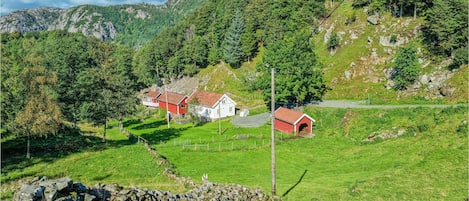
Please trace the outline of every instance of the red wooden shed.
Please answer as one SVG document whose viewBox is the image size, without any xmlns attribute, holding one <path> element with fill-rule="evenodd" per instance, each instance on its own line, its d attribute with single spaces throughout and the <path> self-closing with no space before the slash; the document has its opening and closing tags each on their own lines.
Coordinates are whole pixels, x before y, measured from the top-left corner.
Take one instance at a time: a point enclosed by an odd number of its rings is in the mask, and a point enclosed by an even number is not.
<svg viewBox="0 0 469 201">
<path fill-rule="evenodd" d="M 305 135 L 306 134 L 312 134 L 312 125 L 315 120 L 306 114 L 298 111 L 291 110 L 286 108 L 280 107 L 275 112 L 275 119 L 274 124 L 275 130 L 277 130 L 285 133 L 298 135 L 301 134 Z"/>
<path fill-rule="evenodd" d="M 167 111 L 174 115 L 184 115 L 186 112 L 187 103 L 186 101 L 188 97 L 182 94 L 174 93 L 170 92 L 166 92 L 164 93 L 158 97 L 158 100 L 159 108 L 166 108 L 166 104 L 168 107 Z"/>
</svg>

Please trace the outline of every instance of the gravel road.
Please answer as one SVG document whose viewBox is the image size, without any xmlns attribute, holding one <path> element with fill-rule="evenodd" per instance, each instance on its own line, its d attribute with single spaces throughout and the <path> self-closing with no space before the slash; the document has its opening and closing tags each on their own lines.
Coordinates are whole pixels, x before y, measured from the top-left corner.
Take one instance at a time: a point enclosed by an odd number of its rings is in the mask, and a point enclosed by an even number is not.
<svg viewBox="0 0 469 201">
<path fill-rule="evenodd" d="M 414 105 L 368 105 L 367 106 L 366 101 L 358 101 L 338 100 L 326 100 L 318 103 L 312 104 L 310 106 L 317 107 L 340 108 L 375 108 L 384 109 L 405 108 L 411 108 L 422 107 L 441 108 L 457 106 L 466 106 L 467 108 L 467 104 L 432 104 L 424 105 L 426 104 Z"/>
</svg>

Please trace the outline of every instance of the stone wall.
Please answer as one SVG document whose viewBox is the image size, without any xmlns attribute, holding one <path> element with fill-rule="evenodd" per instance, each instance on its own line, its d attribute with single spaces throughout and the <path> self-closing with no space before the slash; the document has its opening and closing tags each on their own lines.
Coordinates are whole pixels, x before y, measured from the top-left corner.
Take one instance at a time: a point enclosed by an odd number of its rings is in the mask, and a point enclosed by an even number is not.
<svg viewBox="0 0 469 201">
<path fill-rule="evenodd" d="M 50 179 L 44 178 L 36 178 L 30 182 L 21 184 L 21 190 L 17 192 L 14 197 L 14 201 L 127 201 L 133 200 L 146 201 L 169 200 L 188 200 L 228 200 L 232 201 L 241 200 L 257 200 L 262 201 L 271 199 L 267 193 L 259 189 L 252 189 L 239 185 L 226 185 L 214 183 L 204 180 L 203 184 L 195 186 L 193 189 L 181 194 L 176 194 L 166 191 L 141 189 L 134 187 L 127 188 L 114 184 L 109 185 L 105 184 L 98 184 L 93 187 L 88 187 L 79 182 L 74 182 L 69 178 Z"/>
</svg>

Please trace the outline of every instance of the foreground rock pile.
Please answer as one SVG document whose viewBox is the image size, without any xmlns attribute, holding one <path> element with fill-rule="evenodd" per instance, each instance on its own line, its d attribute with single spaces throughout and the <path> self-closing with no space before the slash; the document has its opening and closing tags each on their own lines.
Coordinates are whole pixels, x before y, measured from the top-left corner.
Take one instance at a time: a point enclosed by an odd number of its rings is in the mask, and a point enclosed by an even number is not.
<svg viewBox="0 0 469 201">
<path fill-rule="evenodd" d="M 249 189 L 240 185 L 224 185 L 208 182 L 197 186 L 188 192 L 181 194 L 174 194 L 166 191 L 139 189 L 135 187 L 127 188 L 115 184 L 109 185 L 99 184 L 90 188 L 78 182 L 74 182 L 69 178 L 62 178 L 50 180 L 43 178 L 37 178 L 30 182 L 21 184 L 21 190 L 16 193 L 14 199 L 16 201 L 103 201 L 129 201 L 133 200 L 144 201 L 171 200 L 212 200 L 217 201 L 230 200 L 271 200 L 267 193 L 259 189 Z"/>
</svg>

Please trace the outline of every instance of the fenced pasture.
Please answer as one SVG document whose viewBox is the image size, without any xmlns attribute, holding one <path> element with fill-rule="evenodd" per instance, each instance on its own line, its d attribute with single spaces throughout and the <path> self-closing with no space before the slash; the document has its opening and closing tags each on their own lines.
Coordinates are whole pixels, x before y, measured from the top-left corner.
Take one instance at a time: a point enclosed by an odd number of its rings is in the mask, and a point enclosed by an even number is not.
<svg viewBox="0 0 469 201">
<path fill-rule="evenodd" d="M 277 193 L 285 194 L 284 200 L 430 200 L 434 199 L 441 200 L 466 199 L 467 193 L 467 111 L 464 107 L 454 108 L 370 109 L 340 109 L 307 107 L 305 112 L 316 119 L 313 138 L 293 138 L 289 135 L 276 133 L 277 163 Z M 175 170 L 179 175 L 194 178 L 198 178 L 207 173 L 211 181 L 227 183 L 238 183 L 254 187 L 260 187 L 266 191 L 270 191 L 270 124 L 256 128 L 238 128 L 230 125 L 229 120 L 221 120 L 222 133 L 218 132 L 218 122 L 211 122 L 195 127 L 191 124 L 183 125 L 171 124 L 170 130 L 163 124 L 154 124 L 155 119 L 148 119 L 143 124 L 127 126 L 130 132 L 143 136 L 160 135 L 167 132 L 171 137 L 149 139 L 155 149 L 175 166 Z M 376 140 L 372 142 L 363 141 L 373 133 L 385 133 L 394 130 L 404 129 L 407 134 L 393 138 Z M 151 130 L 135 129 L 144 124 L 160 125 Z"/>
</svg>

